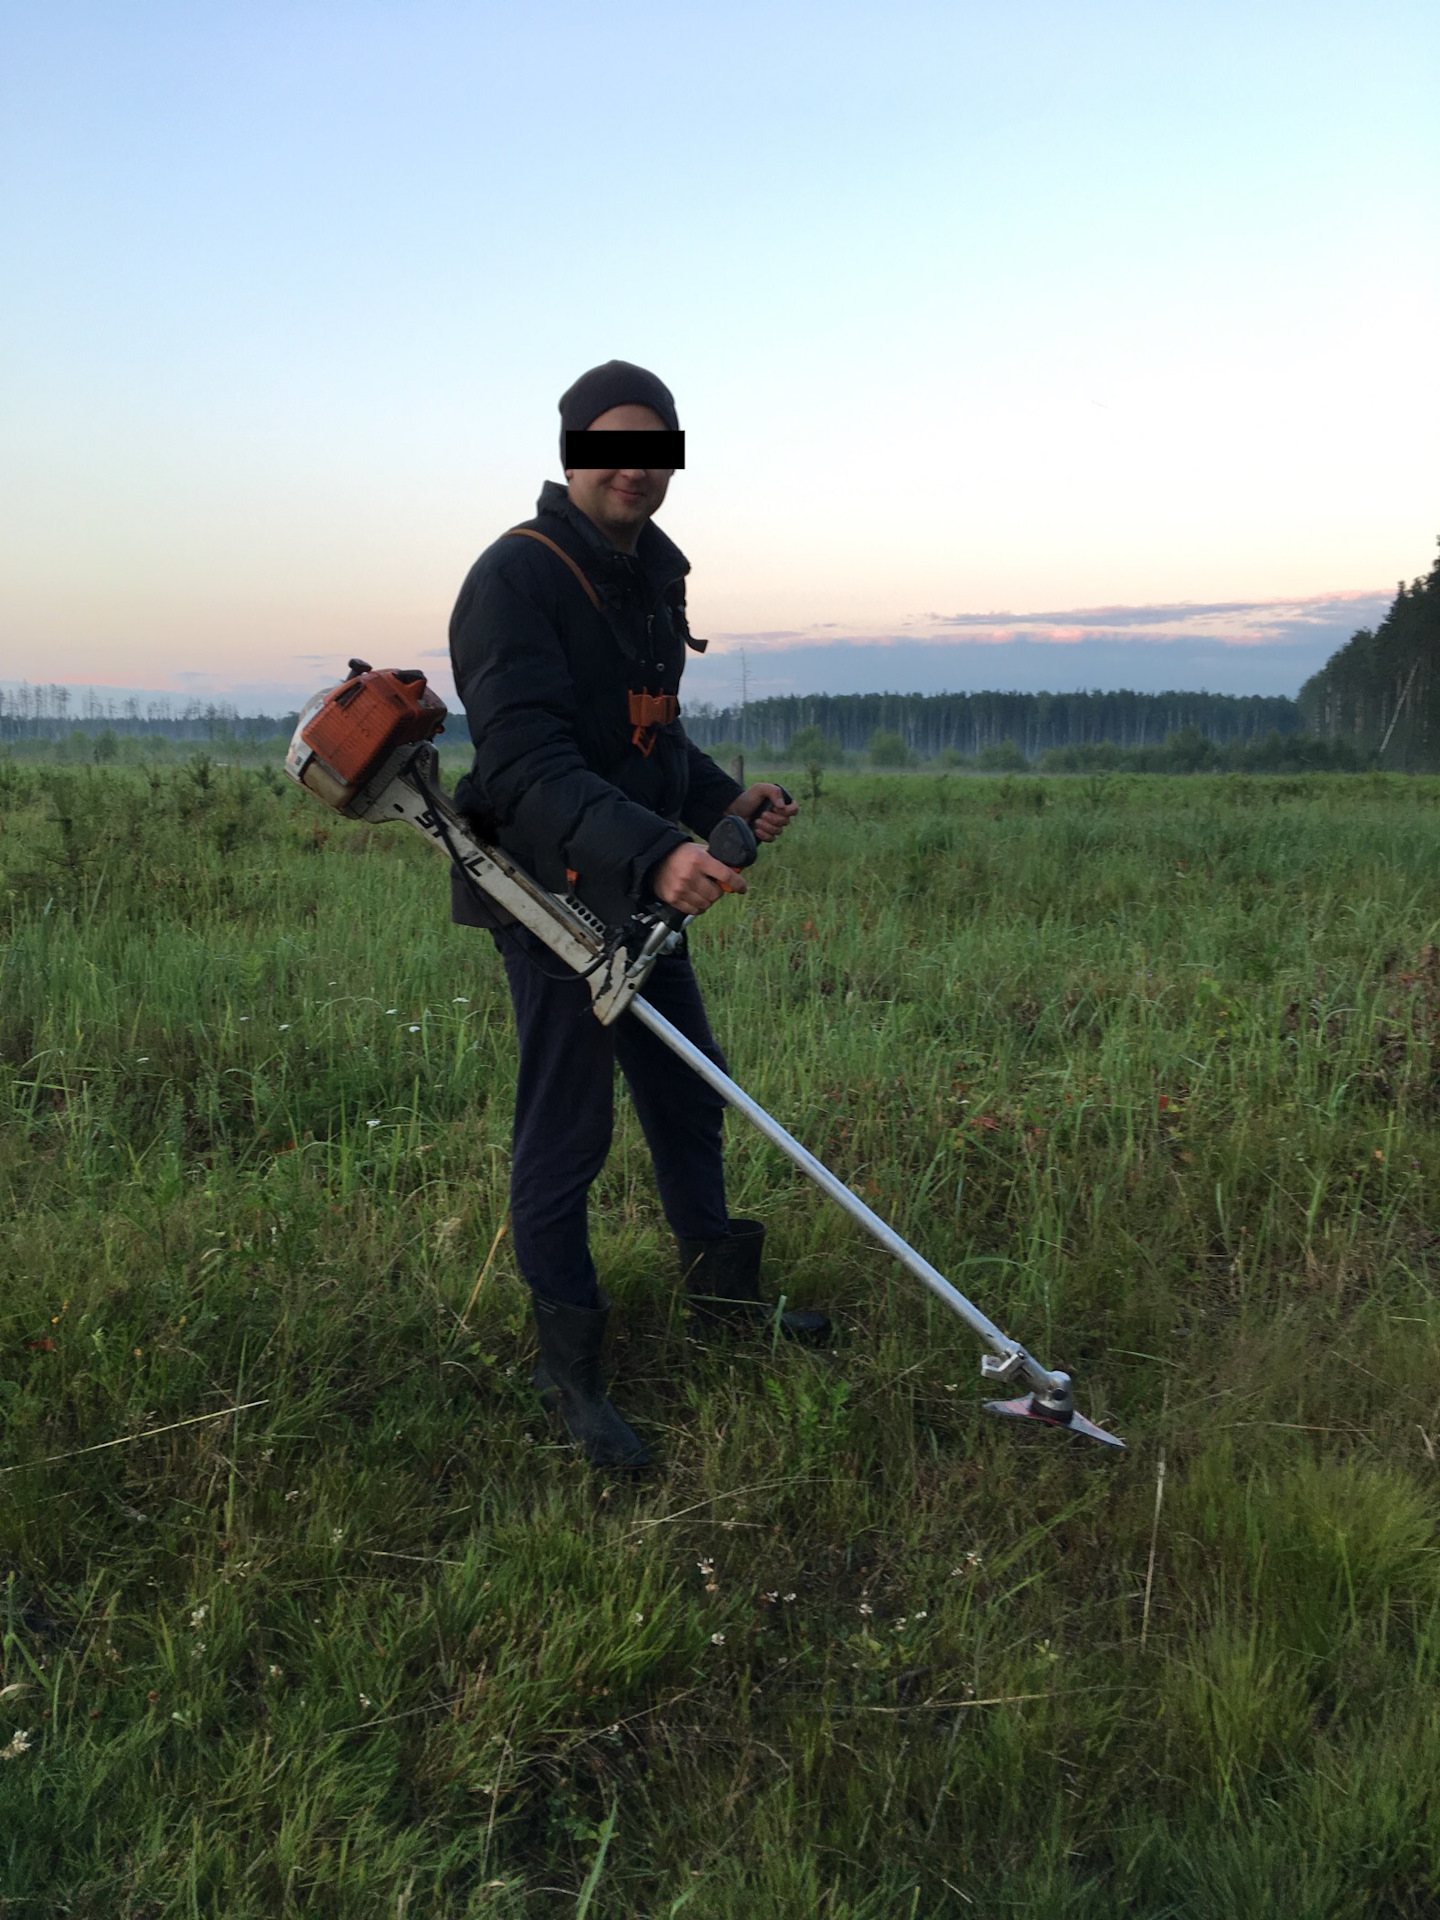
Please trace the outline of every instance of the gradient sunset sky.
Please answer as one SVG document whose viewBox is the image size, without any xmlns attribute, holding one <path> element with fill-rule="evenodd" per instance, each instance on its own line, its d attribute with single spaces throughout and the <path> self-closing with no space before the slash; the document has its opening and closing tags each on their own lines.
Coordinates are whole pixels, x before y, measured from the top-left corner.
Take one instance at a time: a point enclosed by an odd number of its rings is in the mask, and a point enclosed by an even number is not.
<svg viewBox="0 0 1440 1920">
<path fill-rule="evenodd" d="M 691 690 L 726 698 L 742 646 L 756 693 L 787 684 L 873 686 L 1004 684 L 1018 645 L 1061 685 L 1079 644 L 1165 647 L 1168 683 L 1252 686 L 1261 656 L 1295 684 L 1327 647 L 1430 563 L 1440 525 L 1440 7 L 1424 3 L 887 5 L 346 3 L 15 4 L 0 5 L 0 676 L 277 699 L 331 679 L 348 654 L 439 668 L 453 596 L 473 557 L 558 477 L 556 398 L 580 370 L 615 354 L 651 365 L 675 390 L 690 454 L 660 521 L 692 558 L 692 626 L 715 639 Z"/>
</svg>

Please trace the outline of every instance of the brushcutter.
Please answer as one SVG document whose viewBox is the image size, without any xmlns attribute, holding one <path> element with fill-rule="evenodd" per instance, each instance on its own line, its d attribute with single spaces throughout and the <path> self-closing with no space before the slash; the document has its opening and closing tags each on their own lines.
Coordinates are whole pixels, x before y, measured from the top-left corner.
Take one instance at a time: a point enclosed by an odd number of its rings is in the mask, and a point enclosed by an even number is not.
<svg viewBox="0 0 1440 1920">
<path fill-rule="evenodd" d="M 313 697 L 301 714 L 286 756 L 286 773 L 327 805 L 349 818 L 374 823 L 405 821 L 436 844 L 499 918 L 520 924 L 587 983 L 595 1016 L 607 1026 L 626 1015 L 639 1020 L 956 1314 L 984 1344 L 980 1373 L 987 1385 L 1027 1387 L 1019 1397 L 985 1402 L 987 1412 L 1070 1431 L 1122 1450 L 1125 1443 L 1076 1411 L 1071 1376 L 1047 1369 L 967 1298 L 642 997 L 641 990 L 659 955 L 675 950 L 689 918 L 660 902 L 641 909 L 624 926 L 610 927 L 574 895 L 548 892 L 449 802 L 443 791 L 434 740 L 448 713 L 419 670 L 373 670 L 363 661 L 351 660 L 347 680 Z M 709 838 L 709 852 L 732 869 L 741 870 L 756 859 L 757 844 L 749 822 L 727 814 Z"/>
</svg>

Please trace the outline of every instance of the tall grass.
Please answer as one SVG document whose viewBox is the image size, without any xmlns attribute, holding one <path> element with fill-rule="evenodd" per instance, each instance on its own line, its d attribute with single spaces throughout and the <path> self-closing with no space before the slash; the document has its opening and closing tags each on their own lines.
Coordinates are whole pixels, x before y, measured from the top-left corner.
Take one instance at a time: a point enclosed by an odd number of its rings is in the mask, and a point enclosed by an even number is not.
<svg viewBox="0 0 1440 1920">
<path fill-rule="evenodd" d="M 767 1915 L 1426 1916 L 1440 1896 L 1440 1641 L 1436 1237 L 1440 781 L 840 778 L 692 938 L 714 1019 L 739 1080 L 1046 1362 L 1076 1372 L 1084 1408 L 1132 1441 L 1124 1458 L 983 1417 L 969 1337 L 755 1136 L 731 1125 L 732 1208 L 768 1221 L 772 1290 L 836 1307 L 840 1336 L 826 1353 L 688 1343 L 642 1141 L 628 1112 L 594 1201 L 598 1263 L 617 1304 L 616 1395 L 664 1464 L 649 1486 L 606 1486 L 559 1446 L 529 1393 L 530 1334 L 503 1224 L 514 1057 L 500 968 L 487 939 L 446 924 L 444 867 L 418 837 L 341 823 L 267 771 L 194 763 L 150 772 L 0 763 L 0 1173 L 5 1195 L 0 1303 L 0 1911 L 22 1915 Z"/>
</svg>

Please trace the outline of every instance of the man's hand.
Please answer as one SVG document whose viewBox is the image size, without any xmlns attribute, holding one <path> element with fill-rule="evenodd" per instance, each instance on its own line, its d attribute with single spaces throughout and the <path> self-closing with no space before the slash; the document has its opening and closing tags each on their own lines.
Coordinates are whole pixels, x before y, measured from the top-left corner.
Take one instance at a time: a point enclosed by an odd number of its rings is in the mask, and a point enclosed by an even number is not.
<svg viewBox="0 0 1440 1920">
<path fill-rule="evenodd" d="M 746 882 L 740 873 L 712 857 L 704 846 L 696 842 L 688 842 L 676 848 L 656 866 L 649 883 L 658 900 L 688 915 L 702 914 L 724 893 L 745 893 Z"/>
<path fill-rule="evenodd" d="M 775 841 L 799 811 L 798 805 L 786 796 L 785 790 L 775 783 L 761 782 L 749 787 L 725 810 L 749 821 L 759 842 Z M 755 818 L 756 811 L 766 800 L 770 804 Z"/>
</svg>

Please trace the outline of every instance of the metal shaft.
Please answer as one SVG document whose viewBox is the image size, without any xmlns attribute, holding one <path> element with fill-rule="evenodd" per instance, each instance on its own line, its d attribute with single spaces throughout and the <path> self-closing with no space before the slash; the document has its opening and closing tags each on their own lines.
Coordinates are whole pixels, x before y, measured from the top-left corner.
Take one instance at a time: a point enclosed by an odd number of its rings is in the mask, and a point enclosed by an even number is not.
<svg viewBox="0 0 1440 1920">
<path fill-rule="evenodd" d="M 635 997 L 628 1010 L 749 1121 L 906 1268 L 959 1316 L 998 1356 L 1024 1355 L 1024 1372 L 1038 1388 L 1060 1388 L 1063 1377 L 1048 1372 L 904 1241 L 902 1237 L 861 1201 L 838 1178 L 642 997 Z"/>
</svg>

